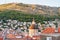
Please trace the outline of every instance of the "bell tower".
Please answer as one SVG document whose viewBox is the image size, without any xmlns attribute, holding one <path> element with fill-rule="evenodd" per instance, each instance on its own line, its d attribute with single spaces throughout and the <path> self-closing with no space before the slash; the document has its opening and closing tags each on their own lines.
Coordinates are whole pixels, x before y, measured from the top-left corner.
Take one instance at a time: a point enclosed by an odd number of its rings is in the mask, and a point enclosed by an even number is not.
<svg viewBox="0 0 60 40">
<path fill-rule="evenodd" d="M 36 23 L 35 22 L 34 17 L 31 25 L 29 28 L 29 36 L 31 37 L 37 35 L 38 35 L 38 27 Z"/>
</svg>

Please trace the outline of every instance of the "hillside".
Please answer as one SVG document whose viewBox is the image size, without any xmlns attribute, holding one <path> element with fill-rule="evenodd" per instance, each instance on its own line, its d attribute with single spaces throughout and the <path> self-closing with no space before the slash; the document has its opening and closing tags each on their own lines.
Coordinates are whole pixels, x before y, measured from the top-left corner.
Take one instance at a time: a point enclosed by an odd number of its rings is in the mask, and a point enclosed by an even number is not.
<svg viewBox="0 0 60 40">
<path fill-rule="evenodd" d="M 25 22 L 31 22 L 33 18 L 34 18 L 36 22 L 38 22 L 45 23 L 42 21 L 48 21 L 51 20 L 49 21 L 54 20 L 57 18 L 60 19 L 60 16 L 48 16 L 50 17 L 39 14 L 35 14 L 33 15 L 31 14 L 27 14 L 24 12 L 13 10 L 6 10 L 1 12 L 0 13 L 0 20 L 4 20 L 4 21 L 9 19 L 13 20 L 17 20 Z"/>
<path fill-rule="evenodd" d="M 17 3 L 8 3 L 10 4 L 6 4 L 0 5 L 0 11 L 9 10 L 14 10 L 21 11 L 27 13 L 33 14 L 37 14 L 50 15 L 56 15 L 60 14 L 60 8 L 58 7 L 53 7 L 41 5 L 29 4 Z"/>
</svg>

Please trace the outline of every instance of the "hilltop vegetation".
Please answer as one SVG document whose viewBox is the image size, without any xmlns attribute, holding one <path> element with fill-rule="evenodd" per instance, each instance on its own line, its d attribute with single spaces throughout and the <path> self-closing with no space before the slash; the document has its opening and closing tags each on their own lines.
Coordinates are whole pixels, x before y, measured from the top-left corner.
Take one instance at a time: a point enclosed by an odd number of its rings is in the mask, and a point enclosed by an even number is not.
<svg viewBox="0 0 60 40">
<path fill-rule="evenodd" d="M 31 22 L 33 18 L 34 18 L 36 22 L 40 22 L 43 23 L 43 21 L 54 20 L 55 18 L 59 18 L 60 20 L 60 17 L 58 16 L 47 16 L 49 17 L 39 14 L 28 14 L 20 11 L 10 10 L 6 10 L 2 12 L 0 12 L 0 21 L 1 19 L 4 20 L 8 20 L 9 19 L 22 21 L 24 22 L 24 21 L 28 22 L 29 20 Z"/>
</svg>

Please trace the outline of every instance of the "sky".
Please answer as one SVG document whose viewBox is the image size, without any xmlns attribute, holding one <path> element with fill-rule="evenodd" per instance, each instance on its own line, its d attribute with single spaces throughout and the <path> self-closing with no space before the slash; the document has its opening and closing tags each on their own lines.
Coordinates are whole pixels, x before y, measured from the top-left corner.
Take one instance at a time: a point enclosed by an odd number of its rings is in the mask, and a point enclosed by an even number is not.
<svg viewBox="0 0 60 40">
<path fill-rule="evenodd" d="M 0 4 L 12 3 L 19 3 L 30 4 L 34 4 L 45 5 L 55 7 L 60 7 L 60 0 L 0 0 Z"/>
</svg>

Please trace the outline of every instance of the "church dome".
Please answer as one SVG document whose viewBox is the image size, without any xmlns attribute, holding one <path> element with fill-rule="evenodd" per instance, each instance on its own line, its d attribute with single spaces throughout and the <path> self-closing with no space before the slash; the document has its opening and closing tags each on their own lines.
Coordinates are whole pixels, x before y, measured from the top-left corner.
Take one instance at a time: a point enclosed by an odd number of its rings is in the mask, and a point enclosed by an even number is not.
<svg viewBox="0 0 60 40">
<path fill-rule="evenodd" d="M 38 29 L 38 26 L 34 24 L 33 24 L 28 28 L 31 29 Z"/>
<path fill-rule="evenodd" d="M 31 25 L 29 28 L 30 29 L 38 29 L 38 25 L 35 23 L 34 18 Z"/>
</svg>

